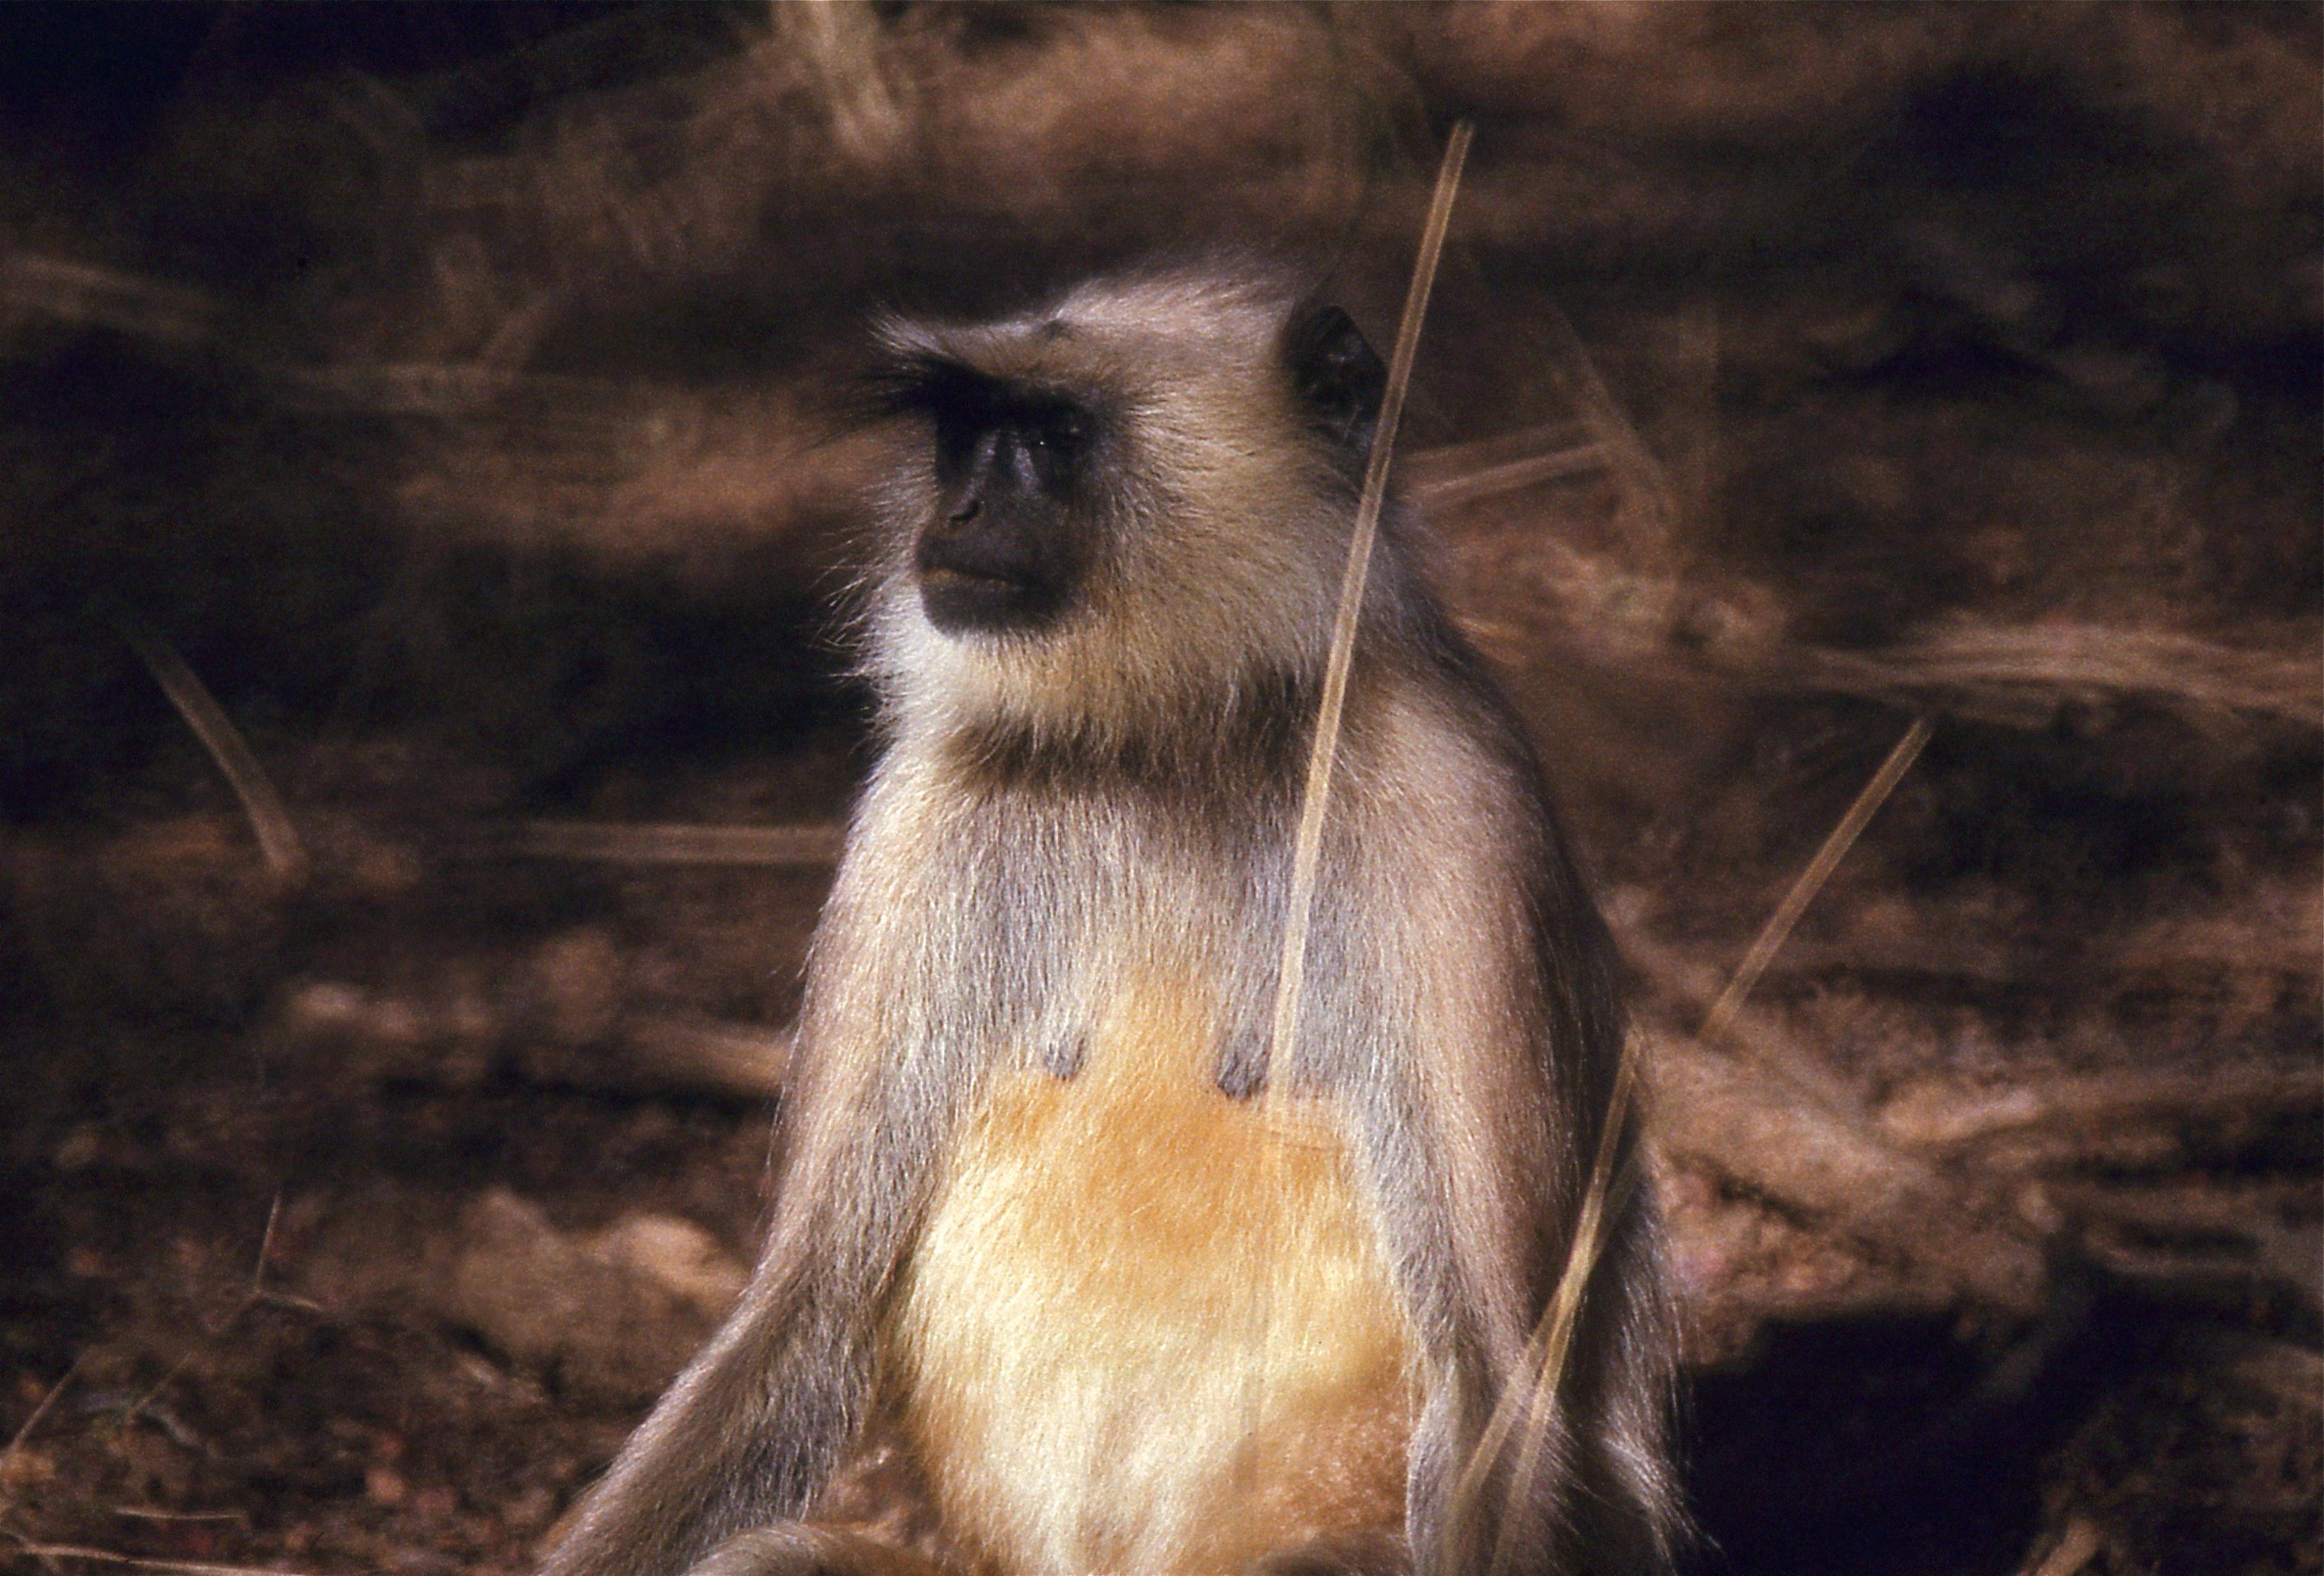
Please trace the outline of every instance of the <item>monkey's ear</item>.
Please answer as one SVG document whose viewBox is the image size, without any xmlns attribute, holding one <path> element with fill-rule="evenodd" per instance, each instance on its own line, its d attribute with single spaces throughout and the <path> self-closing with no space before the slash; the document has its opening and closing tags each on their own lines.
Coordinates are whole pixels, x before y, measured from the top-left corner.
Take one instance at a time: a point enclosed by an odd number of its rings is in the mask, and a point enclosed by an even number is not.
<svg viewBox="0 0 2324 1576">
<path fill-rule="evenodd" d="M 1337 444 L 1360 453 L 1367 448 L 1385 390 L 1386 368 L 1345 310 L 1324 303 L 1296 313 L 1286 333 L 1285 357 L 1299 398 L 1316 425 Z"/>
</svg>

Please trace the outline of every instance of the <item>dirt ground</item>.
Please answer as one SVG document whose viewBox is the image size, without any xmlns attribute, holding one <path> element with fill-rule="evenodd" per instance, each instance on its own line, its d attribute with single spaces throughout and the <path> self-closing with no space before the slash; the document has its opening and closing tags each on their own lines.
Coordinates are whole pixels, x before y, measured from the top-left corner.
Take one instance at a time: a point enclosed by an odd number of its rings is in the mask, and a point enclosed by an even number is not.
<svg viewBox="0 0 2324 1576">
<path fill-rule="evenodd" d="M 1156 252 L 1257 248 L 1308 271 L 1385 345 L 1445 132 L 1478 128 L 1397 464 L 1439 538 L 1442 589 L 1533 727 L 1623 951 L 1652 1088 L 1653 1172 L 1687 1322 L 1687 1466 L 1702 1573 L 2105 1576 L 2324 1571 L 2324 13 L 2311 5 L 198 5 L 0 10 L 0 1570 L 520 1572 L 737 1292 L 767 1210 L 767 1137 L 807 940 L 871 738 L 840 611 L 883 442 L 847 397 L 873 309 L 977 311 Z M 1720 1031 L 1711 1007 L 1884 758 L 1925 740 Z"/>
</svg>

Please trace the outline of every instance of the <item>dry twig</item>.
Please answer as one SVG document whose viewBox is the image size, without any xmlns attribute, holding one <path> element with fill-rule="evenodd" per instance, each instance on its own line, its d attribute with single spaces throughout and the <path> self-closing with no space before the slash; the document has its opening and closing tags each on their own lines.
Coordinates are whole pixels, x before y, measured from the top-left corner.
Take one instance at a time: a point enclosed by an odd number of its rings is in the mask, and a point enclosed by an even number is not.
<svg viewBox="0 0 2324 1576">
<path fill-rule="evenodd" d="M 35 1429 L 78 1373 L 88 1354 L 83 1350 L 68 1367 L 65 1372 L 49 1388 L 4 1449 L 0 1449 L 0 1491 L 4 1491 L 10 1479 L 9 1469 Z M 14 1507 L 13 1497 L 0 1500 L 0 1515 L 4 1515 Z"/>
<path fill-rule="evenodd" d="M 1421 330 L 1473 127 L 1464 120 L 1454 126 L 1443 158 L 1391 356 L 1382 402 L 1371 437 L 1370 455 L 1337 610 L 1298 823 L 1269 1047 L 1268 1091 L 1286 1086 L 1303 981 L 1314 881 L 1356 631 L 1396 438 Z"/>
<path fill-rule="evenodd" d="M 222 707 L 169 642 L 157 632 L 124 622 L 123 631 L 174 705 L 210 754 L 239 800 L 253 829 L 270 872 L 285 885 L 297 883 L 307 872 L 309 859 L 294 825 L 265 771 Z"/>
<path fill-rule="evenodd" d="M 1963 618 L 1896 647 L 1860 652 L 1805 646 L 1782 646 L 1749 653 L 1742 677 L 1765 687 L 1817 690 L 1940 709 L 2011 726 L 2045 726 L 2067 700 L 2121 695 L 2137 696 L 2200 723 L 2212 716 L 2243 714 L 2324 730 L 2324 675 L 2311 655 L 2298 658 L 2229 648 L 2171 631 L 2052 621 L 2023 625 L 1989 623 Z"/>
<path fill-rule="evenodd" d="M 1916 718 L 1846 811 L 1757 935 L 1727 986 L 1713 1005 L 1699 1034 L 1699 1043 L 1708 1050 L 1718 1044 L 1766 967 L 1788 937 L 1797 920 L 1853 845 L 1867 825 L 1919 756 L 1933 728 L 1926 716 Z"/>
<path fill-rule="evenodd" d="M 2057 1541 L 2035 1565 L 2029 1566 L 2027 1576 L 2077 1576 L 2105 1545 L 2104 1533 L 2093 1521 L 2078 1515 L 2070 1519 Z"/>
<path fill-rule="evenodd" d="M 1927 1263 L 1982 1304 L 2024 1314 L 2039 1310 L 2044 1301 L 2047 1277 L 2039 1244 L 2014 1222 L 1983 1220 L 1957 1182 L 1922 1159 L 1899 1151 L 1868 1124 L 1817 1099 L 1763 1064 L 1750 1067 L 1672 1039 L 1655 1038 L 1652 1046 L 1655 1136 L 1665 1154 L 1702 1162 L 1755 1192 L 1832 1222 L 1847 1233 L 1913 1262 Z"/>
<path fill-rule="evenodd" d="M 2244 1126 L 2283 1117 L 2312 1119 L 2324 1113 L 2324 1069 L 2255 1065 L 2196 1074 L 2132 1069 L 2019 1080 L 1999 1087 L 1963 1087 L 1932 1081 L 1910 1086 L 1889 1100 L 1879 1114 L 1879 1128 L 1896 1142 L 1939 1156 L 1977 1155 L 1979 1166 L 2023 1169 L 2077 1161 L 2096 1164 L 2150 1149 L 2149 1135 L 2163 1129 L 2174 1132 L 2211 1125 Z"/>
<path fill-rule="evenodd" d="M 30 1556 L 48 1561 L 63 1560 L 93 1562 L 136 1570 L 178 1573 L 181 1576 L 296 1576 L 277 1567 L 261 1567 L 134 1556 L 84 1546 L 20 1542 L 20 1551 Z"/>
<path fill-rule="evenodd" d="M 210 336 L 219 313 L 216 302 L 199 292 L 103 266 L 18 250 L 0 258 L 0 304 L 21 313 L 71 324 L 103 327 L 123 334 L 182 346 L 200 343 Z"/>
<path fill-rule="evenodd" d="M 1602 1249 L 1605 1221 L 1619 1212 L 1637 1180 L 1635 1166 L 1616 1178 L 1610 1158 L 1628 1121 L 1640 1037 L 1634 1035 L 1625 1044 L 1568 1258 L 1549 1306 L 1527 1343 L 1527 1363 L 1538 1367 L 1522 1394 L 1532 1403 L 1510 1491 L 1513 1499 L 1525 1496 L 1539 1465 L 1584 1288 Z M 1699 1039 L 1707 1047 L 1723 1035 L 1762 968 L 1927 741 L 1929 723 L 1917 719 L 1845 815 L 1766 926 L 1710 1015 Z M 2038 1258 L 2027 1265 L 2024 1255 L 1995 1255 L 1990 1244 L 1978 1243 L 1945 1255 L 1964 1283 L 2013 1306 L 2027 1305 L 2028 1286 L 2040 1286 Z M 1453 1495 L 1456 1518 L 1467 1514 L 1518 1416 L 1519 1387 L 1513 1386 L 1501 1396 Z M 1821 1151 L 1840 1156 L 1844 1180 L 1858 1184 L 1876 1179 L 1894 1193 L 1907 1173 L 1870 1144 L 1833 1143 L 1840 1130 L 1827 1122 L 1784 1137 L 1821 1138 Z M 1733 1068 L 1729 1086 L 1687 1101 L 1697 1111 L 1715 1103 L 1731 1110 L 1757 1099 L 1770 1112 L 1788 1113 L 1799 1098 L 1767 1102 L 1766 1087 Z M 1499 1573 L 1511 1558 L 1510 1525 L 1502 1525 L 1491 1566 Z M 1697 1077 L 1720 1078 L 1716 1059 L 1695 1053 Z M 1924 1203 L 1936 1187 L 1905 1187 L 1907 1208 Z M 1860 1210 L 1864 1203 L 1854 1192 L 1822 1189 L 1834 1203 L 1846 1196 Z M 1670 1082 L 1669 1058 L 1664 1058 L 1663 1082 Z"/>
<path fill-rule="evenodd" d="M 1293 1048 L 1303 986 L 1314 887 L 1355 640 L 1397 430 L 1429 300 L 1474 127 L 1465 119 L 1454 126 L 1443 155 L 1399 324 L 1376 420 L 1337 606 L 1296 834 L 1268 1056 L 1265 1102 L 1268 1126 L 1278 1138 L 1268 1152 L 1278 1187 L 1286 1146 L 1297 1143 L 1285 1109 L 1294 1078 Z M 1262 1275 L 1253 1312 L 1255 1322 L 1269 1345 L 1275 1338 L 1273 1283 Z M 1245 1406 L 1255 1425 L 1264 1403 L 1263 1390 L 1269 1364 L 1255 1365 Z"/>
<path fill-rule="evenodd" d="M 1472 442 L 1441 447 L 1413 456 L 1404 467 L 1407 492 L 1416 502 L 1434 509 L 1450 509 L 1551 480 L 1603 471 L 1608 465 L 1606 448 L 1575 423 L 1558 422 Z"/>
</svg>

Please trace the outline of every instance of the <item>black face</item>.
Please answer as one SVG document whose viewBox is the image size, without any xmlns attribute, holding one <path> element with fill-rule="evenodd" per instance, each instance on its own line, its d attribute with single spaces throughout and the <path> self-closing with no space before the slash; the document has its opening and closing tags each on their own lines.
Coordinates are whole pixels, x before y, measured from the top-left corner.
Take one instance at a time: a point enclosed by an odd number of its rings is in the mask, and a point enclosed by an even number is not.
<svg viewBox="0 0 2324 1576">
<path fill-rule="evenodd" d="M 1065 390 L 1007 382 L 940 356 L 911 357 L 884 374 L 882 392 L 889 408 L 927 417 L 934 426 L 936 502 L 915 544 L 913 567 L 929 622 L 946 633 L 1033 631 L 1053 623 L 1072 604 L 1099 549 L 1104 513 L 1097 481 L 1107 465 L 1120 461 L 1096 402 Z M 1361 471 L 1383 392 L 1385 370 L 1345 311 L 1318 303 L 1294 313 L 1277 348 L 1291 378 L 1293 396 L 1351 479 Z"/>
<path fill-rule="evenodd" d="M 929 622 L 948 633 L 1038 630 L 1054 621 L 1066 607 L 1088 563 L 1091 500 L 1087 482 L 1100 428 L 1094 411 L 1067 393 L 1016 388 L 950 364 L 914 367 L 899 393 L 900 402 L 927 413 L 935 426 L 937 502 L 916 545 L 914 567 Z"/>
</svg>

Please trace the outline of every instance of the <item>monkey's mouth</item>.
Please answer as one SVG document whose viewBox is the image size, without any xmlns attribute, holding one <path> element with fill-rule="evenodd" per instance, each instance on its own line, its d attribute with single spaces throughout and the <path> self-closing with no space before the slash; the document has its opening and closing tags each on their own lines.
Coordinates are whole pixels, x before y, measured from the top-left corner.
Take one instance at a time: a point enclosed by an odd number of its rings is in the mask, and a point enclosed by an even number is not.
<svg viewBox="0 0 2324 1576">
<path fill-rule="evenodd" d="M 947 634 L 1028 630 L 1039 626 L 1055 612 L 1054 600 L 1038 579 L 996 572 L 983 567 L 941 566 L 922 568 L 919 578 L 922 606 L 931 623 Z"/>
<path fill-rule="evenodd" d="M 1058 611 L 1062 590 L 1052 573 L 1028 553 L 997 550 L 991 543 L 955 541 L 935 536 L 923 543 L 916 566 L 924 611 L 935 627 L 946 633 L 1028 630 L 1043 624 Z"/>
<path fill-rule="evenodd" d="M 948 566 L 938 566 L 923 570 L 921 577 L 923 587 L 958 584 L 1022 588 L 1027 583 L 1022 577 L 989 569 Z"/>
</svg>

